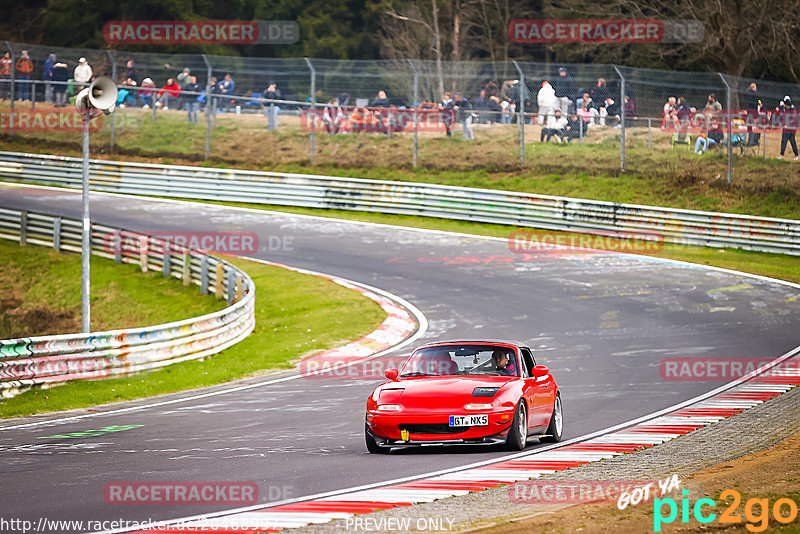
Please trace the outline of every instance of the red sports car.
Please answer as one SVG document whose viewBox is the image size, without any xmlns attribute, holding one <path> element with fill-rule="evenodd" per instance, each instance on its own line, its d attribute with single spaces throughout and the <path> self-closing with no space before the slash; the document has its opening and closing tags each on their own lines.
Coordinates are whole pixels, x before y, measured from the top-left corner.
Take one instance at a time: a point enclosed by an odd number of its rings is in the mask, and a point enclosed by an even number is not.
<svg viewBox="0 0 800 534">
<path fill-rule="evenodd" d="M 431 343 L 417 348 L 405 362 L 401 370 L 388 369 L 385 374 L 391 381 L 379 385 L 368 398 L 366 409 L 365 438 L 370 453 L 385 453 L 394 447 L 434 445 L 501 444 L 512 450 L 524 450 L 529 436 L 536 435 L 542 441 L 560 442 L 563 428 L 562 403 L 555 380 L 546 366 L 536 364 L 530 348 L 515 342 L 484 341 Z"/>
</svg>

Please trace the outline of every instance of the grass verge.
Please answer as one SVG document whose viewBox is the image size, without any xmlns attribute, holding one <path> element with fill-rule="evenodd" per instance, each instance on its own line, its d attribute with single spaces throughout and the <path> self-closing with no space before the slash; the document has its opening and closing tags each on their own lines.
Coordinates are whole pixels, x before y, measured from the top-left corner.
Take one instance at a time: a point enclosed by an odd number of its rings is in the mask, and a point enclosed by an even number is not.
<svg viewBox="0 0 800 534">
<path fill-rule="evenodd" d="M 234 263 L 250 275 L 256 286 L 256 328 L 249 337 L 227 350 L 201 361 L 185 362 L 154 371 L 101 381 L 77 381 L 47 389 L 34 389 L 13 398 L 0 401 L 0 419 L 90 406 L 145 397 L 217 384 L 258 374 L 268 369 L 287 368 L 302 356 L 356 339 L 371 331 L 383 321 L 387 315 L 376 303 L 353 291 L 321 278 L 236 258 Z M 138 282 L 144 292 L 153 293 L 159 308 L 166 299 L 149 285 L 142 283 L 138 275 L 120 276 L 120 267 L 109 261 L 114 280 L 131 278 Z M 201 297 L 197 287 L 191 285 L 187 305 L 194 301 L 210 301 L 215 308 L 219 303 L 212 298 Z M 94 277 L 101 269 L 102 260 L 93 260 L 93 282 L 96 294 L 102 293 Z M 181 313 L 177 318 L 189 318 L 188 308 L 175 308 Z M 77 260 L 78 273 L 80 268 L 80 256 L 68 255 Z M 178 290 L 184 289 L 179 281 L 175 281 Z"/>
</svg>

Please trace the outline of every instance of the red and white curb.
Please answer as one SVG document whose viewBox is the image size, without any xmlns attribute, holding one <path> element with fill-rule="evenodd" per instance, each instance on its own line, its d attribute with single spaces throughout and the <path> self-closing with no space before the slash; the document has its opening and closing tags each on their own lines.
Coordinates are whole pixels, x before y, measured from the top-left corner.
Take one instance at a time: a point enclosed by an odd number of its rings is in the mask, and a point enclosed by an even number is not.
<svg viewBox="0 0 800 534">
<path fill-rule="evenodd" d="M 276 532 L 285 529 L 307 526 L 398 507 L 424 503 L 534 478 L 654 446 L 727 418 L 782 394 L 800 384 L 800 346 L 792 351 L 741 378 L 699 397 L 628 423 L 573 440 L 534 451 L 514 454 L 499 461 L 495 460 L 422 476 L 309 497 L 295 502 L 277 503 L 271 506 L 258 505 L 238 510 L 165 522 L 139 533 L 188 533 L 200 530 L 219 533 Z M 780 365 L 780 373 L 771 372 Z"/>
</svg>

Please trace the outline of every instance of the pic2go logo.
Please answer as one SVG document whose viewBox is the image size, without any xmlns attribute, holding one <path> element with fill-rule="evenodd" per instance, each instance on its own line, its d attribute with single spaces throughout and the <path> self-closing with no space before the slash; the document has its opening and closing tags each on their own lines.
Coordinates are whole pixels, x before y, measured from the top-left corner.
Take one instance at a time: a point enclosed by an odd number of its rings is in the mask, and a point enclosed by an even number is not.
<svg viewBox="0 0 800 534">
<path fill-rule="evenodd" d="M 770 510 L 775 520 L 782 524 L 789 524 L 797 518 L 798 512 L 797 504 L 790 498 L 779 498 L 770 509 L 768 498 L 751 498 L 745 503 L 744 512 L 747 521 L 745 525 L 747 530 L 751 532 L 763 532 L 769 527 Z M 680 507 L 681 522 L 687 524 L 690 520 L 690 509 L 696 521 L 702 524 L 707 524 L 716 520 L 719 515 L 707 509 L 717 507 L 716 501 L 709 498 L 701 498 L 690 506 L 689 490 L 683 489 Z M 678 502 L 671 498 L 655 498 L 653 504 L 654 508 L 653 523 L 654 532 L 662 532 L 662 524 L 672 524 L 677 518 L 679 510 Z M 740 493 L 736 490 L 731 489 L 721 492 L 720 499 L 726 501 L 730 498 L 734 499 L 719 517 L 718 522 L 722 524 L 742 524 L 742 517 L 736 513 L 742 499 Z M 668 511 L 665 517 L 666 508 Z"/>
</svg>

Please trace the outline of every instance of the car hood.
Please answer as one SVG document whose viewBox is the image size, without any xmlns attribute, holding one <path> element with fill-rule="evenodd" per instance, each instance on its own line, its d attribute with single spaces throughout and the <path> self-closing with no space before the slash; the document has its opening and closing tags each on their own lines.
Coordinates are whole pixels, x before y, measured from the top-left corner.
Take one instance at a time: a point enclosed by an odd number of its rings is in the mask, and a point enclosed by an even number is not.
<svg viewBox="0 0 800 534">
<path fill-rule="evenodd" d="M 402 404 L 405 409 L 422 409 L 427 412 L 443 410 L 447 411 L 456 409 L 462 411 L 465 404 L 469 402 L 480 403 L 490 403 L 499 393 L 492 397 L 473 397 L 474 389 L 480 387 L 487 387 L 500 388 L 513 381 L 515 377 L 489 376 L 459 376 L 455 377 L 419 377 L 402 379 L 388 383 L 381 387 L 379 394 L 381 402 L 396 402 Z"/>
</svg>

